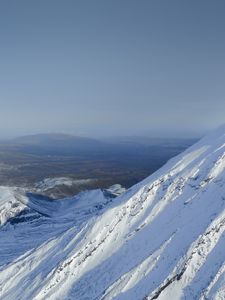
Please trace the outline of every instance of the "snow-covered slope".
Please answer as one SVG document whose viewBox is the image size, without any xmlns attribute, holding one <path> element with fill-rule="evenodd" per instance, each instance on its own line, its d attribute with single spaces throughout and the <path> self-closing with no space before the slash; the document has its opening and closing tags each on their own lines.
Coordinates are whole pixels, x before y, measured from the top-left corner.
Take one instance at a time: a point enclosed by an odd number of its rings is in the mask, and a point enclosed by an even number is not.
<svg viewBox="0 0 225 300">
<path fill-rule="evenodd" d="M 75 180 L 68 177 L 58 177 L 54 178 L 45 178 L 45 179 L 41 181 L 36 183 L 35 188 L 39 191 L 45 191 L 56 187 L 59 186 L 65 185 L 66 186 L 72 186 L 73 184 L 78 185 L 80 185 L 88 183 L 94 181 L 93 179 L 81 179 Z"/>
<path fill-rule="evenodd" d="M 131 300 L 148 299 L 225 299 L 225 126 L 223 126 L 169 162 L 165 166 L 106 205 L 100 203 L 105 203 L 104 196 L 86 193 L 84 199 L 88 197 L 89 208 L 87 212 L 85 202 L 80 201 L 75 208 L 70 199 L 59 201 L 61 208 L 51 207 L 47 199 L 43 199 L 43 203 L 31 195 L 13 195 L 21 202 L 30 208 L 29 214 L 36 214 L 36 218 L 19 222 L 14 221 L 22 216 L 13 217 L 0 229 L 0 299 L 41 299 L 66 300 L 123 299 Z M 99 204 L 92 207 L 92 199 Z M 97 201 L 98 197 L 103 197 L 101 201 Z"/>
</svg>

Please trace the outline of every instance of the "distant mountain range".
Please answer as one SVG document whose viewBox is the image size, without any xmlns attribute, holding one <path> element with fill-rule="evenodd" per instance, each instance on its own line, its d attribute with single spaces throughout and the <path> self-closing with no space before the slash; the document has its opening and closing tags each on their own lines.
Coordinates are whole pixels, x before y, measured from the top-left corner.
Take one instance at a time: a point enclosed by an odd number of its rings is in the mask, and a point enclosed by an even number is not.
<svg viewBox="0 0 225 300">
<path fill-rule="evenodd" d="M 25 151 L 37 151 L 37 150 L 52 153 L 58 153 L 65 154 L 78 152 L 78 153 L 82 152 L 87 153 L 87 152 L 102 151 L 114 152 L 117 150 L 126 150 L 132 148 L 134 152 L 139 148 L 148 147 L 152 147 L 160 145 L 169 146 L 175 145 L 175 148 L 177 144 L 190 145 L 190 143 L 194 143 L 197 139 L 165 138 L 154 138 L 142 136 L 129 136 L 109 138 L 100 139 L 96 139 L 65 134 L 55 133 L 50 134 L 40 134 L 30 135 L 19 137 L 1 143 L 10 146 L 16 146 Z"/>
</svg>

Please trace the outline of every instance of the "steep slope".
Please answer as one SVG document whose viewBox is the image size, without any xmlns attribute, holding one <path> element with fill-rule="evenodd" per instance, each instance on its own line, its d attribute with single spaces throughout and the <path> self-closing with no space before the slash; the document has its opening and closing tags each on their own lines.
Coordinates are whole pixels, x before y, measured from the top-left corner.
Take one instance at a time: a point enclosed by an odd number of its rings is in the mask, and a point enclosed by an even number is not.
<svg viewBox="0 0 225 300">
<path fill-rule="evenodd" d="M 46 238 L 36 245 L 12 258 L 4 259 L 0 267 L 0 299 L 91 299 L 125 299 L 129 300 L 148 299 L 225 299 L 225 135 L 225 126 L 223 126 L 169 162 L 154 174 L 130 189 L 97 214 L 92 214 L 78 222 L 74 221 L 76 210 L 70 210 L 69 219 L 67 212 L 48 217 L 47 227 L 43 227 L 44 219 L 40 224 L 45 230 Z M 36 236 L 40 230 L 28 224 L 22 228 L 20 224 L 11 225 L 7 223 L 1 230 L 0 241 L 4 241 L 4 250 L 10 254 L 13 248 L 26 241 L 27 234 Z M 57 228 L 53 235 L 47 236 L 52 227 Z M 17 241 L 17 233 L 21 233 Z"/>
</svg>

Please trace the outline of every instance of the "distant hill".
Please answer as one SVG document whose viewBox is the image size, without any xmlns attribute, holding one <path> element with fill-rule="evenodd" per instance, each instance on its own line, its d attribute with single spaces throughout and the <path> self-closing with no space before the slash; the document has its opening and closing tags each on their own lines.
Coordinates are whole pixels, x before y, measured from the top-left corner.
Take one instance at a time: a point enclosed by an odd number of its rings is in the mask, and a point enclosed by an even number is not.
<svg viewBox="0 0 225 300">
<path fill-rule="evenodd" d="M 41 134 L 29 135 L 16 138 L 6 142 L 9 145 L 17 146 L 20 149 L 26 152 L 32 153 L 56 155 L 54 154 L 64 154 L 62 155 L 68 154 L 81 153 L 83 154 L 89 152 L 95 152 L 101 149 L 106 148 L 106 144 L 98 140 L 84 137 L 77 136 L 58 133 L 52 133 L 48 134 Z"/>
<path fill-rule="evenodd" d="M 89 144 L 97 144 L 101 143 L 98 140 L 89 138 L 59 133 L 44 133 L 42 134 L 28 135 L 15 138 L 10 141 L 14 143 L 27 144 L 33 144 L 40 145 L 52 143 L 61 144 L 62 142 L 64 143 L 68 143 L 72 144 L 77 143 L 82 143 L 86 145 Z"/>
</svg>

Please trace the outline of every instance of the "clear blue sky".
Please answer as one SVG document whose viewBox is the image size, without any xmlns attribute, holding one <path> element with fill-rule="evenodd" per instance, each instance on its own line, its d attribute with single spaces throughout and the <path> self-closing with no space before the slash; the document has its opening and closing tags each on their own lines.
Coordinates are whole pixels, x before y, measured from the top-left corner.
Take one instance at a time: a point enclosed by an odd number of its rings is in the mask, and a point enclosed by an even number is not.
<svg viewBox="0 0 225 300">
<path fill-rule="evenodd" d="M 1 0 L 0 5 L 0 135 L 56 131 L 63 131 L 83 135 L 100 135 L 135 134 L 147 132 L 204 131 L 225 122 L 225 0 L 101 0 L 37 0 Z"/>
</svg>

